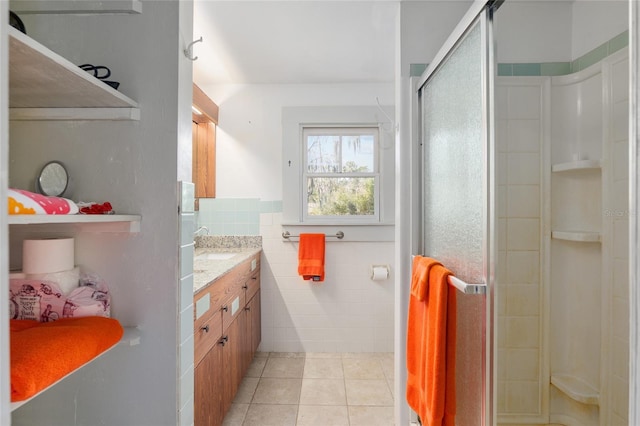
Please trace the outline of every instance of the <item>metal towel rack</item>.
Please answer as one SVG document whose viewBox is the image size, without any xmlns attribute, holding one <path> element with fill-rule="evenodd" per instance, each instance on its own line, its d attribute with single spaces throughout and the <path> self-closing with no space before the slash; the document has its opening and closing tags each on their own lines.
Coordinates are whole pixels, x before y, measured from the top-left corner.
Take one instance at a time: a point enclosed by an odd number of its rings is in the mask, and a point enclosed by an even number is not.
<svg viewBox="0 0 640 426">
<path fill-rule="evenodd" d="M 452 275 L 448 276 L 448 283 L 454 287 L 458 290 L 465 294 L 483 295 L 486 294 L 486 289 L 487 287 L 485 283 L 479 284 L 470 284 Z M 414 254 L 412 257 L 412 261 L 415 256 Z"/>
<path fill-rule="evenodd" d="M 299 235 L 293 235 L 288 232 L 290 231 L 285 231 L 281 234 L 283 239 L 291 241 L 290 239 L 293 238 L 299 238 Z M 325 234 L 325 238 L 333 238 L 342 239 L 344 238 L 344 234 L 342 231 L 338 231 L 335 235 L 329 235 Z"/>
</svg>

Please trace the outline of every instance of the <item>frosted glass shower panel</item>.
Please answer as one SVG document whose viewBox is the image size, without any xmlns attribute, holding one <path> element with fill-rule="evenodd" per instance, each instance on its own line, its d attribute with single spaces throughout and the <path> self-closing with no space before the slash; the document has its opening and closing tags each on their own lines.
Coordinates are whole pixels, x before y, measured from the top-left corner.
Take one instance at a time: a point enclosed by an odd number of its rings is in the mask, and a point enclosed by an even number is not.
<svg viewBox="0 0 640 426">
<path fill-rule="evenodd" d="M 476 25 L 455 49 L 447 60 L 425 86 L 422 95 L 424 164 L 423 168 L 424 188 L 424 250 L 427 255 L 439 260 L 464 281 L 476 283 L 483 283 L 483 246 L 485 227 L 485 204 L 486 194 L 482 188 L 486 187 L 485 170 L 484 126 L 482 113 L 484 104 L 482 77 L 482 57 L 480 25 Z"/>
</svg>

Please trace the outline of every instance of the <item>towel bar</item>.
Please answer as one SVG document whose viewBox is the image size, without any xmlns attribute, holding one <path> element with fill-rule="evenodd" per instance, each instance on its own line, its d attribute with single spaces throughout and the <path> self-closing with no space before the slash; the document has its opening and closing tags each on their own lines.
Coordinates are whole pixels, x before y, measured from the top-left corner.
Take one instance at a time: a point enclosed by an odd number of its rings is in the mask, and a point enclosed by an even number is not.
<svg viewBox="0 0 640 426">
<path fill-rule="evenodd" d="M 299 238 L 299 235 L 293 235 L 288 232 L 290 231 L 284 231 L 282 234 L 282 238 L 288 240 L 290 240 L 290 238 Z M 327 238 L 333 238 L 342 239 L 344 238 L 344 234 L 342 231 L 338 231 L 335 235 L 329 235 L 325 234 L 326 239 Z"/>
<path fill-rule="evenodd" d="M 463 293 L 468 294 L 475 294 L 482 295 L 486 294 L 486 284 L 469 284 L 458 278 L 454 276 L 448 276 L 448 283 Z"/>
<path fill-rule="evenodd" d="M 448 276 L 448 283 L 454 287 L 458 290 L 465 294 L 471 294 L 482 295 L 486 294 L 486 284 L 470 284 L 452 275 Z M 415 256 L 416 255 L 412 255 L 412 261 Z"/>
</svg>

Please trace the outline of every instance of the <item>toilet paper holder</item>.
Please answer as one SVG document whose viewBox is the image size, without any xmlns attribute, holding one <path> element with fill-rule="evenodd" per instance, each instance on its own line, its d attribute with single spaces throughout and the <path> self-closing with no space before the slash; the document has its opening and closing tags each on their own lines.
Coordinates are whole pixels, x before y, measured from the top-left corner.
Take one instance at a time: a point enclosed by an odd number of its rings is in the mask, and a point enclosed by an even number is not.
<svg viewBox="0 0 640 426">
<path fill-rule="evenodd" d="M 370 276 L 371 280 L 376 281 L 385 280 L 389 278 L 390 270 L 390 266 L 387 264 L 372 264 L 370 270 Z"/>
</svg>

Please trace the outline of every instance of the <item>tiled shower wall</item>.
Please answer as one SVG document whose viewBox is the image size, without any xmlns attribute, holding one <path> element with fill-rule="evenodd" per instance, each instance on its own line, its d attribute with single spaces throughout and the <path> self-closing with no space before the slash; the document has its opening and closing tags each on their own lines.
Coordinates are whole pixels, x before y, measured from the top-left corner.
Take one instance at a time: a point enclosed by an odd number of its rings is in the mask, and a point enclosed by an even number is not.
<svg viewBox="0 0 640 426">
<path fill-rule="evenodd" d="M 542 301 L 543 289 L 541 267 L 542 218 L 543 158 L 543 125 L 544 77 L 501 77 L 497 79 L 496 100 L 496 126 L 498 205 L 498 289 L 498 392 L 497 407 L 500 422 L 510 423 L 537 422 L 542 414 L 542 404 L 546 394 L 544 383 L 542 362 L 545 358 L 542 335 Z"/>
<path fill-rule="evenodd" d="M 603 424 L 612 425 L 628 425 L 629 347 L 629 277 L 628 273 L 629 239 L 628 203 L 629 177 L 628 167 L 629 149 L 628 141 L 629 93 L 628 56 L 624 55 L 621 59 L 613 62 L 610 69 L 610 78 L 611 90 L 610 94 L 609 133 L 605 149 L 609 154 L 608 178 L 610 190 L 602 193 L 608 193 L 608 199 L 604 203 L 605 227 L 612 237 L 611 245 L 605 265 L 609 264 L 604 273 L 604 284 L 610 287 L 610 320 L 608 342 L 610 350 L 608 374 L 609 397 L 607 403 L 608 409 Z"/>
</svg>

